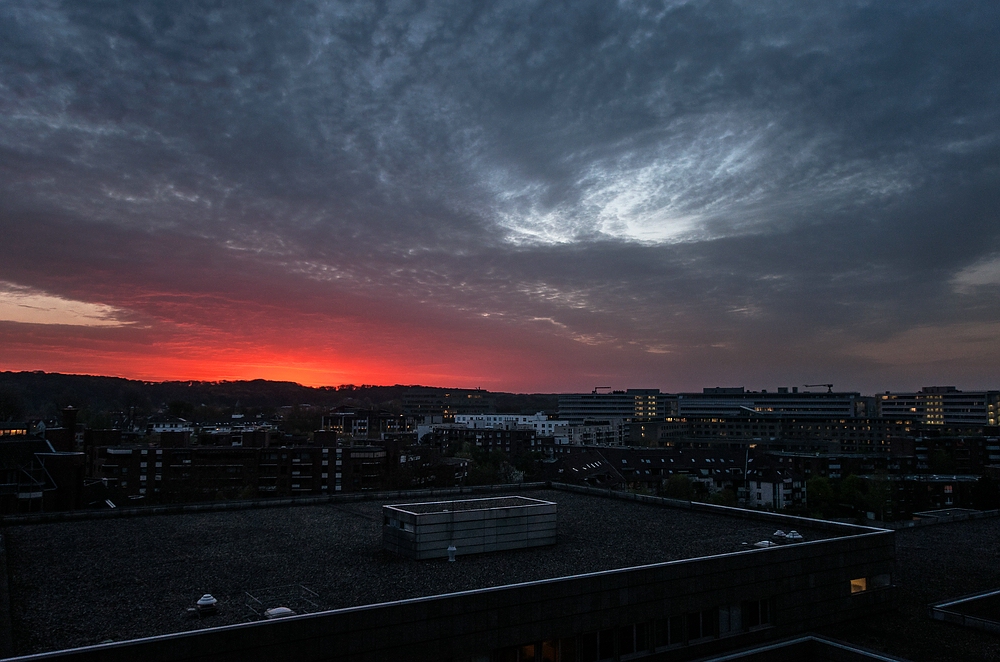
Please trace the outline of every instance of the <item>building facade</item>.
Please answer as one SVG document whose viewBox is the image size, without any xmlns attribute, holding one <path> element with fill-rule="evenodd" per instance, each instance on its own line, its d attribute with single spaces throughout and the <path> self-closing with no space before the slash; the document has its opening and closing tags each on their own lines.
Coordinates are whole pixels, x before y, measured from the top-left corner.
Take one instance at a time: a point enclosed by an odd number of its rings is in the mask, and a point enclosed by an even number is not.
<svg viewBox="0 0 1000 662">
<path fill-rule="evenodd" d="M 951 386 L 926 387 L 915 393 L 893 393 L 887 392 L 878 398 L 882 417 L 910 418 L 924 425 L 959 426 L 993 426 L 1000 425 L 1000 391 L 977 391 L 963 392 Z"/>
<path fill-rule="evenodd" d="M 670 411 L 670 397 L 656 389 L 637 389 L 615 390 L 597 388 L 590 394 L 560 394 L 558 401 L 559 419 L 574 424 L 581 424 L 587 419 L 599 419 L 616 418 L 628 421 L 644 421 L 663 420 Z"/>
<path fill-rule="evenodd" d="M 534 430 L 536 436 L 563 437 L 568 435 L 569 424 L 564 421 L 551 419 L 545 414 L 540 412 L 533 415 L 499 414 L 457 414 L 454 421 L 456 425 L 463 425 L 472 429 L 482 429 L 493 428 L 506 429 L 522 427 Z"/>
<path fill-rule="evenodd" d="M 775 415 L 812 416 L 830 418 L 847 418 L 873 416 L 874 401 L 855 392 L 800 392 L 797 387 L 779 387 L 776 392 L 760 391 L 747 391 L 742 387 L 716 387 L 704 389 L 702 393 L 681 393 L 676 395 L 677 415 L 682 418 L 720 418 L 753 415 Z"/>
<path fill-rule="evenodd" d="M 496 409 L 496 401 L 487 391 L 462 389 L 411 389 L 403 397 L 403 413 L 417 418 L 420 422 L 435 417 L 442 417 L 444 422 L 452 422 L 456 414 L 475 414 L 494 413 Z"/>
<path fill-rule="evenodd" d="M 386 447 L 357 445 L 351 446 L 260 448 L 222 447 L 157 448 L 143 447 L 100 447 L 93 449 L 87 475 L 105 484 L 108 497 L 116 504 L 136 502 L 145 498 L 155 501 L 211 499 L 216 495 L 245 498 L 259 496 L 289 497 L 384 489 L 388 474 Z"/>
</svg>

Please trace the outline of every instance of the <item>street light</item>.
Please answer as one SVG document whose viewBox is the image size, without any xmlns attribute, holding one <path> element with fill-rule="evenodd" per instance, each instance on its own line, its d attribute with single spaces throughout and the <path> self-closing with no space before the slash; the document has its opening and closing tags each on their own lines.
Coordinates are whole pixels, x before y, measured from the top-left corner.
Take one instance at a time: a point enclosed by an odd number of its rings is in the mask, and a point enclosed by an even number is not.
<svg viewBox="0 0 1000 662">
<path fill-rule="evenodd" d="M 744 494 L 744 506 L 748 506 L 750 501 L 749 496 L 749 489 L 748 471 L 749 449 L 756 449 L 756 444 L 751 444 L 747 446 L 745 455 L 744 476 L 745 487 Z"/>
</svg>

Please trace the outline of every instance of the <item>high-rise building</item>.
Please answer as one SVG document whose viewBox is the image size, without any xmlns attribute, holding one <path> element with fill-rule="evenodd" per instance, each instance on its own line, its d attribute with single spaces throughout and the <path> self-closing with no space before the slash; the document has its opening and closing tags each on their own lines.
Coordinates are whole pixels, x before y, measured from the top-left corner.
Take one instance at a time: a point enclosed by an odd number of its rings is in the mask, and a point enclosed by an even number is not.
<svg viewBox="0 0 1000 662">
<path fill-rule="evenodd" d="M 403 399 L 403 411 L 406 415 L 421 418 L 441 417 L 444 422 L 451 422 L 456 414 L 477 414 L 494 413 L 496 409 L 496 400 L 486 391 L 479 390 L 426 388 L 427 389 L 414 389 L 404 394 Z"/>
<path fill-rule="evenodd" d="M 628 421 L 644 421 L 663 420 L 669 413 L 669 396 L 658 389 L 638 389 L 614 390 L 598 387 L 588 394 L 560 394 L 558 402 L 559 419 L 567 421 L 572 424 L 580 424 L 589 419 L 624 419 Z"/>
<path fill-rule="evenodd" d="M 895 393 L 887 392 L 878 398 L 882 417 L 905 417 L 926 425 L 960 425 L 987 426 L 1000 425 L 1000 391 L 975 391 L 963 392 L 952 386 L 932 386 L 923 388 L 917 393 Z"/>
</svg>

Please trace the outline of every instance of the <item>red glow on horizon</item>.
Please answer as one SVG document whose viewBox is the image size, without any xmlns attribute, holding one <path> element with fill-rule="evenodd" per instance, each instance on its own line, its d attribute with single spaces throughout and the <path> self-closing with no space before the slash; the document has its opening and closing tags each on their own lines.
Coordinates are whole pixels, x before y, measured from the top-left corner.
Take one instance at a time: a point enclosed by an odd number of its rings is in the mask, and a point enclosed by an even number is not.
<svg viewBox="0 0 1000 662">
<path fill-rule="evenodd" d="M 0 323 L 0 370 L 50 372 L 112 376 L 145 381 L 233 381 L 261 379 L 292 382 L 312 387 L 358 384 L 389 385 L 400 384 L 515 391 L 559 390 L 559 383 L 546 379 L 551 374 L 564 375 L 564 371 L 523 371 L 522 366 L 528 362 L 538 367 L 549 362 L 532 355 L 516 357 L 508 349 L 490 345 L 486 338 L 483 346 L 470 346 L 431 330 L 419 333 L 404 329 L 408 342 L 367 342 L 363 334 L 347 334 L 333 339 L 314 328 L 301 328 L 296 335 L 281 329 L 262 329 L 256 342 L 240 334 L 229 334 L 220 331 L 180 336 L 173 331 L 157 332 L 129 329 L 88 329 Z M 276 342 L 279 337 L 287 338 L 286 347 Z"/>
<path fill-rule="evenodd" d="M 67 348 L 47 348 L 32 351 L 29 356 L 5 357 L 0 363 L 0 369 L 14 371 L 37 371 L 112 376 L 145 381 L 234 381 L 259 379 L 292 382 L 311 387 L 334 386 L 350 384 L 392 385 L 402 383 L 434 386 L 463 387 L 466 375 L 418 371 L 401 366 L 396 368 L 378 363 L 370 363 L 359 360 L 341 361 L 327 357 L 313 357 L 306 354 L 259 350 L 244 358 L 224 357 L 225 352 L 220 352 L 220 358 L 139 355 L 132 353 L 86 354 Z"/>
</svg>

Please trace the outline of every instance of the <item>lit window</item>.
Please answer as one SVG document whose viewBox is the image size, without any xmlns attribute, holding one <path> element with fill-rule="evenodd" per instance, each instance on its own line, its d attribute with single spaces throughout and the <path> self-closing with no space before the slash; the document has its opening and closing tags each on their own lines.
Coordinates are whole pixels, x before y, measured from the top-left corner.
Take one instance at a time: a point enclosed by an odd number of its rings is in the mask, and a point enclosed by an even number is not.
<svg viewBox="0 0 1000 662">
<path fill-rule="evenodd" d="M 866 591 L 867 589 L 867 578 L 858 578 L 850 580 L 851 593 L 854 594 Z"/>
</svg>

